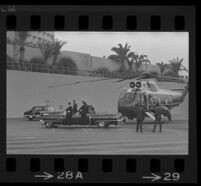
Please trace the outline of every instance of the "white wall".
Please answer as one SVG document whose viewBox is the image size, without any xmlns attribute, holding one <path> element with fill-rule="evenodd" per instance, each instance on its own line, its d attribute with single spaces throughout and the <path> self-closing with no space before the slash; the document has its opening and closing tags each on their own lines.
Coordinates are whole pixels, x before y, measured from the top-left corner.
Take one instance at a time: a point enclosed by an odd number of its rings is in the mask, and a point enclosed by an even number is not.
<svg viewBox="0 0 201 186">
<path fill-rule="evenodd" d="M 101 68 L 106 68 L 110 71 L 112 72 L 117 70 L 119 69 L 119 65 L 115 62 L 109 59 L 103 58 L 92 56 L 92 70 L 95 70 Z"/>
<path fill-rule="evenodd" d="M 63 57 L 68 57 L 72 59 L 75 63 L 78 69 L 81 70 L 91 70 L 91 57 L 90 55 L 85 53 L 81 53 L 70 51 L 62 51 L 60 55 L 58 57 L 57 61 L 58 61 Z"/>
<path fill-rule="evenodd" d="M 151 65 L 147 64 L 149 65 L 143 64 L 139 67 L 139 69 L 137 70 L 141 71 L 154 72 L 158 72 L 156 73 L 160 74 L 160 68 L 156 65 Z M 134 64 L 133 66 L 134 72 L 136 68 Z"/>
<path fill-rule="evenodd" d="M 117 102 L 121 89 L 117 88 L 124 84 L 127 82 L 115 83 L 111 83 L 114 81 L 113 79 L 102 81 L 83 83 L 60 87 L 54 88 L 47 88 L 51 86 L 80 81 L 100 79 L 100 78 L 87 77 L 83 76 L 75 76 L 43 73 L 17 71 L 7 70 L 7 117 L 23 117 L 23 112 L 29 109 L 33 106 L 39 105 L 43 105 L 45 100 L 50 100 L 50 104 L 57 108 L 61 105 L 65 105 L 66 107 L 68 101 L 72 101 L 74 99 L 78 100 L 78 104 L 80 105 L 82 100 L 86 101 L 90 104 L 94 105 L 97 111 L 102 112 L 117 112 Z M 160 82 L 159 85 L 160 87 L 169 89 L 176 88 L 182 88 L 184 84 L 172 83 L 168 83 Z M 185 99 L 184 103 L 182 103 L 182 106 L 175 108 L 174 112 L 179 113 L 184 113 L 188 116 L 187 104 L 188 106 L 188 99 Z"/>
</svg>

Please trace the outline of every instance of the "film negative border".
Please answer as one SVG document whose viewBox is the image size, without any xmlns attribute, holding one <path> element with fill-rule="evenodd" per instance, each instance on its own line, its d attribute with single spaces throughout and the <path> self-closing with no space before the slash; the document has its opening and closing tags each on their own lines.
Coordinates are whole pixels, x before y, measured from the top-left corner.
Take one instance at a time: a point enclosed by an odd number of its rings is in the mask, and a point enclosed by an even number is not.
<svg viewBox="0 0 201 186">
<path fill-rule="evenodd" d="M 195 39 L 195 6 L 155 6 L 151 7 L 145 6 L 121 6 L 123 7 L 105 6 L 100 7 L 92 6 L 22 6 L 17 6 L 12 6 L 9 10 L 8 6 L 3 6 L 3 13 L 1 5 L 0 21 L 1 19 L 0 32 L 1 48 L 0 55 L 3 61 L 6 61 L 6 31 L 14 30 L 23 31 L 41 31 L 45 30 L 58 31 L 104 31 L 108 32 L 115 31 L 128 31 L 133 32 L 138 31 L 169 32 L 189 32 L 189 40 L 190 77 L 191 86 L 190 95 L 192 103 L 189 106 L 189 114 L 190 118 L 189 125 L 189 155 L 114 155 L 19 155 L 6 155 L 6 102 L 6 81 L 1 83 L 1 90 L 4 90 L 1 97 L 1 110 L 5 113 L 0 116 L 3 123 L 0 127 L 1 138 L 3 146 L 0 150 L 0 182 L 93 182 L 138 183 L 162 182 L 181 183 L 195 183 L 197 180 L 197 166 L 196 131 L 195 92 Z M 1 63 L 0 75 L 2 79 L 6 79 L 6 63 Z"/>
<path fill-rule="evenodd" d="M 93 156 L 79 155 L 73 158 L 67 155 L 51 156 L 22 156 L 16 155 L 18 156 L 11 156 L 1 161 L 1 181 L 8 181 L 7 176 L 13 177 L 12 178 L 11 182 L 43 182 L 41 181 L 50 182 L 64 182 L 68 181 L 73 182 L 102 182 L 107 183 L 111 182 L 120 183 L 128 183 L 139 182 L 143 183 L 150 182 L 161 182 L 168 183 L 172 182 L 174 183 L 191 182 L 193 171 L 192 174 L 185 170 L 191 168 L 191 162 L 181 156 L 176 158 L 174 157 L 163 156 L 159 157 L 138 157 L 130 156 L 130 158 L 122 156 Z"/>
<path fill-rule="evenodd" d="M 150 16 L 150 22 L 149 26 L 146 27 L 152 31 L 160 31 L 165 28 L 165 24 L 161 24 L 161 17 L 159 16 Z M 185 31 L 185 16 L 181 16 L 177 15 L 179 16 L 172 17 L 172 22 L 175 24 L 172 24 L 172 29 L 175 31 Z M 52 20 L 53 23 L 54 21 L 54 27 L 53 25 L 52 29 L 60 30 L 64 30 L 66 27 L 69 28 L 65 25 L 66 21 L 65 16 L 60 15 L 56 15 Z M 89 16 L 85 15 L 80 15 L 77 21 L 78 24 L 76 29 L 78 29 L 81 31 L 86 31 L 90 30 L 89 23 Z M 106 16 L 102 16 L 101 23 L 102 21 L 102 27 L 101 24 L 99 28 L 104 30 L 105 31 L 113 30 L 113 16 L 107 15 Z M 125 24 L 125 28 L 123 29 L 127 29 L 129 31 L 133 31 L 137 30 L 137 18 L 138 17 L 130 15 L 132 16 L 126 16 L 126 21 L 124 20 Z M 42 19 L 40 15 L 31 15 L 30 18 L 30 29 L 33 30 L 38 30 L 42 28 L 41 25 L 41 21 L 43 18 Z M 17 28 L 17 16 L 13 15 L 8 15 L 6 21 L 6 26 L 8 30 L 12 30 Z M 163 23 L 163 18 L 162 21 Z"/>
</svg>

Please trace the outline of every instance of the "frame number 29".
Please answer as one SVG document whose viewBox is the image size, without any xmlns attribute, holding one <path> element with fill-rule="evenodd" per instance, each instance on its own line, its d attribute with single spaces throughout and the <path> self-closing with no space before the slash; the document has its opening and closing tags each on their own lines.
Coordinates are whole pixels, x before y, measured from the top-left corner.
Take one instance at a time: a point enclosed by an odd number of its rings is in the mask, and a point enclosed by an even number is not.
<svg viewBox="0 0 201 186">
<path fill-rule="evenodd" d="M 176 172 L 173 173 L 167 172 L 163 174 L 165 175 L 164 176 L 163 180 L 166 181 L 176 181 L 180 180 L 181 176 L 180 173 Z"/>
</svg>

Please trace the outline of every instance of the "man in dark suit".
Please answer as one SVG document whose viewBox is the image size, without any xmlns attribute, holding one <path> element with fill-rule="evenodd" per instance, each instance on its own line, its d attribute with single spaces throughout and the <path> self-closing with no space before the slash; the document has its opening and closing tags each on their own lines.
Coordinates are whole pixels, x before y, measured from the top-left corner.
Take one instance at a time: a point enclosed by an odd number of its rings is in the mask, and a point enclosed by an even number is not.
<svg viewBox="0 0 201 186">
<path fill-rule="evenodd" d="M 139 103 L 137 103 L 137 110 L 138 108 L 137 114 L 136 121 L 137 119 L 136 131 L 137 133 L 139 129 L 141 133 L 142 131 L 142 126 L 145 116 L 145 112 L 143 106 Z"/>
<path fill-rule="evenodd" d="M 66 113 L 65 124 L 71 125 L 72 116 L 73 110 L 70 102 L 69 101 L 68 106 L 66 109 Z"/>
<path fill-rule="evenodd" d="M 79 110 L 80 114 L 81 114 L 82 124 L 85 125 L 87 124 L 87 119 L 88 107 L 86 102 L 84 101 L 83 100 L 82 105 Z"/>
<path fill-rule="evenodd" d="M 159 132 L 162 132 L 162 128 L 161 115 L 161 108 L 159 102 L 159 101 L 156 102 L 155 111 L 155 121 L 154 126 L 152 132 L 155 132 L 157 124 L 158 126 L 159 124 Z"/>
<path fill-rule="evenodd" d="M 73 109 L 72 107 L 73 111 L 73 115 L 74 114 L 78 112 L 77 108 L 77 104 L 75 100 L 73 100 Z"/>
</svg>

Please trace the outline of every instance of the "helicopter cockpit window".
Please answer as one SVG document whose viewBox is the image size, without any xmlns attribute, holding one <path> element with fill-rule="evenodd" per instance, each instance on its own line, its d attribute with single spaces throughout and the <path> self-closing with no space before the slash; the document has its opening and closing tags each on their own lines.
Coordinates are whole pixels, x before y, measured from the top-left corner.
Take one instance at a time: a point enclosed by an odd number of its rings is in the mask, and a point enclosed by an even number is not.
<svg viewBox="0 0 201 186">
<path fill-rule="evenodd" d="M 141 100 L 142 99 L 142 95 L 139 93 L 121 93 L 120 96 L 120 98 L 122 98 L 126 100 L 131 100 L 129 101 L 134 100 Z"/>
<path fill-rule="evenodd" d="M 125 94 L 124 92 L 120 94 L 120 98 L 124 98 L 126 93 Z"/>
<path fill-rule="evenodd" d="M 150 90 L 150 91 L 154 92 L 158 91 L 158 89 L 157 85 L 151 82 L 149 82 L 148 86 Z"/>
</svg>

